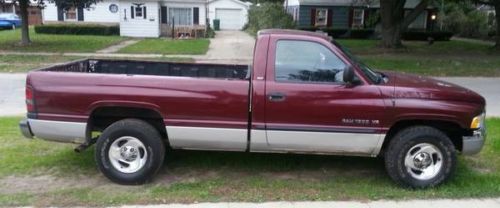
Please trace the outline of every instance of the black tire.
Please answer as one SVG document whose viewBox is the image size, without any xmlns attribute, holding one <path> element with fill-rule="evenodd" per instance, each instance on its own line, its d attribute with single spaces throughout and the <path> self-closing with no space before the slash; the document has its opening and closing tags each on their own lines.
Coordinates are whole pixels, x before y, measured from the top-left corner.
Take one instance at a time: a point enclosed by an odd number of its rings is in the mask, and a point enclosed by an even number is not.
<svg viewBox="0 0 500 208">
<path fill-rule="evenodd" d="M 385 154 L 385 164 L 388 175 L 397 183 L 405 187 L 418 188 L 424 188 L 437 186 L 447 180 L 452 175 L 455 170 L 456 162 L 456 151 L 453 144 L 446 134 L 435 128 L 427 126 L 414 126 L 402 130 L 395 135 L 391 140 Z M 431 178 L 425 179 L 415 177 L 413 174 L 418 174 L 419 170 L 408 168 L 405 164 L 405 159 L 409 153 L 411 155 L 418 149 L 420 145 L 426 145 L 440 151 L 442 159 L 433 159 L 431 165 L 437 163 L 434 161 L 442 161 L 440 168 L 436 168 L 440 171 L 435 171 L 436 174 Z M 410 157 L 411 161 L 415 161 L 415 158 Z"/>
<path fill-rule="evenodd" d="M 116 183 L 126 185 L 136 185 L 143 184 L 151 180 L 161 167 L 163 163 L 165 155 L 165 146 L 159 133 L 153 126 L 141 120 L 135 119 L 124 119 L 114 123 L 105 129 L 96 143 L 95 158 L 99 169 L 107 178 Z M 126 137 L 132 137 L 137 139 L 142 143 L 145 148 L 145 153 L 143 149 L 139 154 L 142 154 L 145 159 L 144 165 L 141 168 L 134 172 L 126 173 L 116 168 L 112 163 L 109 155 L 111 145 L 117 140 Z"/>
</svg>

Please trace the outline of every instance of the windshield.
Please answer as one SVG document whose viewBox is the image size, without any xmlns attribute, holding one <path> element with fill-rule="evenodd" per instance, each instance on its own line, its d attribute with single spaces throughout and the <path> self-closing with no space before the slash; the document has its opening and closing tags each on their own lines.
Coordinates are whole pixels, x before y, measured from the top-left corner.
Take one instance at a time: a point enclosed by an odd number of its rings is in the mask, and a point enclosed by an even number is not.
<svg viewBox="0 0 500 208">
<path fill-rule="evenodd" d="M 360 68 L 363 73 L 364 74 L 373 82 L 378 84 L 379 83 L 382 81 L 382 76 L 378 73 L 373 70 L 361 61 L 355 56 L 346 48 L 339 44 L 339 43 L 332 39 L 332 41 L 331 42 L 340 49 L 355 63 L 358 68 Z"/>
</svg>

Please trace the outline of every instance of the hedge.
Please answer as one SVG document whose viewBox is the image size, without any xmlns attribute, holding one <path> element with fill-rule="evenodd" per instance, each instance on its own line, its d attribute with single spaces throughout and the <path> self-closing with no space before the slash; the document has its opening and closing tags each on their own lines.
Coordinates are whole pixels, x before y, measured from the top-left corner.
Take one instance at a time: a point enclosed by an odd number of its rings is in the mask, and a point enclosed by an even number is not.
<svg viewBox="0 0 500 208">
<path fill-rule="evenodd" d="M 426 41 L 430 39 L 428 38 L 431 38 L 435 41 L 449 41 L 453 34 L 452 32 L 444 31 L 437 31 L 433 32 L 425 31 L 407 31 L 402 33 L 402 39 L 405 40 L 415 40 Z"/>
<path fill-rule="evenodd" d="M 307 27 L 301 27 L 297 29 L 308 31 L 322 31 L 326 33 L 330 36 L 334 38 L 344 38 L 363 39 L 367 39 L 373 36 L 375 30 L 371 29 L 353 29 L 349 30 L 349 29 L 328 28 Z"/>
<path fill-rule="evenodd" d="M 103 36 L 119 35 L 120 31 L 119 30 L 119 26 L 115 25 L 114 26 L 100 25 L 88 25 L 66 24 L 53 24 L 49 25 L 39 25 L 35 26 L 35 33 L 52 34 L 60 34 L 83 35 L 105 35 Z"/>
<path fill-rule="evenodd" d="M 312 27 L 300 27 L 297 29 L 308 31 L 322 31 L 326 33 L 330 36 L 337 39 L 341 38 L 362 39 L 368 39 L 373 37 L 374 33 L 374 29 L 355 29 L 347 30 L 349 29 L 327 28 L 319 28 L 310 26 Z M 433 32 L 427 31 L 407 31 L 402 33 L 402 39 L 407 40 L 418 40 L 427 41 L 431 36 L 434 41 L 448 41 L 453 35 L 453 33 L 448 31 L 437 31 Z"/>
</svg>

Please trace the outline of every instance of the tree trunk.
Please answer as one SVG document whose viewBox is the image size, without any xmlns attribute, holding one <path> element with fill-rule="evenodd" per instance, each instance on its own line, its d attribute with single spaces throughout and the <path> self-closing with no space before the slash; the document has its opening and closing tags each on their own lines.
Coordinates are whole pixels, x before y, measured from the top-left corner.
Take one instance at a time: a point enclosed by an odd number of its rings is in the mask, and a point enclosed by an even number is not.
<svg viewBox="0 0 500 208">
<path fill-rule="evenodd" d="M 28 12 L 29 0 L 19 0 L 20 11 L 21 17 L 21 45 L 24 46 L 29 45 L 31 42 L 29 35 L 29 31 Z"/>
<path fill-rule="evenodd" d="M 380 0 L 380 11 L 382 26 L 382 38 L 381 42 L 380 47 L 387 48 L 397 48 L 402 47 L 401 36 L 401 29 L 403 17 L 405 0 Z"/>
<path fill-rule="evenodd" d="M 498 50 L 500 50 L 500 0 L 497 0 L 497 2 L 494 6 L 495 8 L 496 26 L 496 41 L 495 48 Z"/>
<path fill-rule="evenodd" d="M 402 30 L 406 30 L 411 23 L 422 14 L 422 13 L 428 6 L 429 0 L 421 0 L 419 4 L 405 16 L 404 15 L 404 19 L 402 22 Z M 435 20 L 431 20 L 429 21 L 433 21 Z"/>
<path fill-rule="evenodd" d="M 385 48 L 400 48 L 402 47 L 401 36 L 401 25 L 399 24 L 395 24 L 385 27 L 383 26 L 381 34 L 382 36 L 380 47 Z"/>
</svg>

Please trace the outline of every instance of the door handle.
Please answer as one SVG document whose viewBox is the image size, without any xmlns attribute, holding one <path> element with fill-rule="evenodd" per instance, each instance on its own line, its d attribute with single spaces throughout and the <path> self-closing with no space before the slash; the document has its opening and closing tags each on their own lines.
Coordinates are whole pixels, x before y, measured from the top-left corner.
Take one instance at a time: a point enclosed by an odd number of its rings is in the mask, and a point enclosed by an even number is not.
<svg viewBox="0 0 500 208">
<path fill-rule="evenodd" d="M 268 99 L 271 101 L 276 102 L 280 102 L 285 100 L 286 96 L 284 93 L 276 92 L 272 92 L 274 93 L 269 93 L 268 95 Z"/>
</svg>

